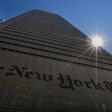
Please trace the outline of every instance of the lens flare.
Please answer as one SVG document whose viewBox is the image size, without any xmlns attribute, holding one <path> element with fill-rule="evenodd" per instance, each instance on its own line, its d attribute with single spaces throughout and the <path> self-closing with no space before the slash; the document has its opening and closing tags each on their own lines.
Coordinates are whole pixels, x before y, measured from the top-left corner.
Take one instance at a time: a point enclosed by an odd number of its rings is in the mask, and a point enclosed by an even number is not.
<svg viewBox="0 0 112 112">
<path fill-rule="evenodd" d="M 97 47 L 103 47 L 104 45 L 104 41 L 103 37 L 97 34 L 98 35 L 93 35 L 91 39 L 92 39 L 91 42 L 93 47 L 99 48 Z"/>
</svg>

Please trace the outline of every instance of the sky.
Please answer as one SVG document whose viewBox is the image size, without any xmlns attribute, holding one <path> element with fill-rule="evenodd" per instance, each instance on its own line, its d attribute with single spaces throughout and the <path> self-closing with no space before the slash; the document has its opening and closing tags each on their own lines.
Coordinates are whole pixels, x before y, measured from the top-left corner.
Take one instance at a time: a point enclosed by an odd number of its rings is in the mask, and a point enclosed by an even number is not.
<svg viewBox="0 0 112 112">
<path fill-rule="evenodd" d="M 0 0 L 0 18 L 2 18 L 6 20 L 8 20 L 23 13 L 33 9 L 38 9 L 54 13 L 58 14 L 64 18 L 88 36 L 91 37 L 91 35 L 96 34 L 102 35 L 105 41 L 105 45 L 104 47 L 108 52 L 112 53 L 112 0 Z"/>
</svg>

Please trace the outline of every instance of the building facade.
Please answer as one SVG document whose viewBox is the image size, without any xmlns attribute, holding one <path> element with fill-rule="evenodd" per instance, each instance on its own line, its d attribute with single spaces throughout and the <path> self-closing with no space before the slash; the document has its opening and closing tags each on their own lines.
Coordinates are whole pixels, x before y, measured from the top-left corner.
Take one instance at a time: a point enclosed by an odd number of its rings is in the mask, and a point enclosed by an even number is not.
<svg viewBox="0 0 112 112">
<path fill-rule="evenodd" d="M 58 15 L 38 10 L 32 10 L 28 12 L 12 19 L 0 25 L 0 112 L 63 112 L 112 112 L 112 56 L 102 48 L 98 51 L 97 64 L 96 61 L 96 53 L 89 43 L 90 39 L 84 34 L 64 19 Z"/>
</svg>

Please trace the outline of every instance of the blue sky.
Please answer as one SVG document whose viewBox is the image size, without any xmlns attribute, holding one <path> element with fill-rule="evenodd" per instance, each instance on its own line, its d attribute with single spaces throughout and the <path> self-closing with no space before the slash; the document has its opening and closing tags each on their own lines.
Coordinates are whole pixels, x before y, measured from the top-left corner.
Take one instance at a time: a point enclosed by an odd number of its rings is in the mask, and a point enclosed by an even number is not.
<svg viewBox="0 0 112 112">
<path fill-rule="evenodd" d="M 67 20 L 79 29 L 84 33 L 89 36 L 95 33 L 98 33 L 105 37 L 106 43 L 104 48 L 111 53 L 112 53 L 112 11 L 112 0 L 0 0 L 0 18 L 3 18 L 7 20 L 23 13 L 28 11 L 32 9 L 39 9 L 50 12 L 58 14 L 65 18 Z"/>
</svg>

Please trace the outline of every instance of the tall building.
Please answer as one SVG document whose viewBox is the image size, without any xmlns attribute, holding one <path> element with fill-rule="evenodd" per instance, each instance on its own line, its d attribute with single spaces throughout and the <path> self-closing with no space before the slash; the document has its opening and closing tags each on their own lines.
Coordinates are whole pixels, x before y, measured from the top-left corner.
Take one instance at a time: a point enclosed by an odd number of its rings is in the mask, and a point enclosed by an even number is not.
<svg viewBox="0 0 112 112">
<path fill-rule="evenodd" d="M 90 40 L 87 36 L 72 25 L 64 19 L 58 15 L 38 10 L 32 10 L 28 12 L 3 23 L 0 26 L 0 112 L 112 112 L 112 56 L 102 48 L 97 51 L 97 59 L 95 49 L 91 48 Z"/>
</svg>

